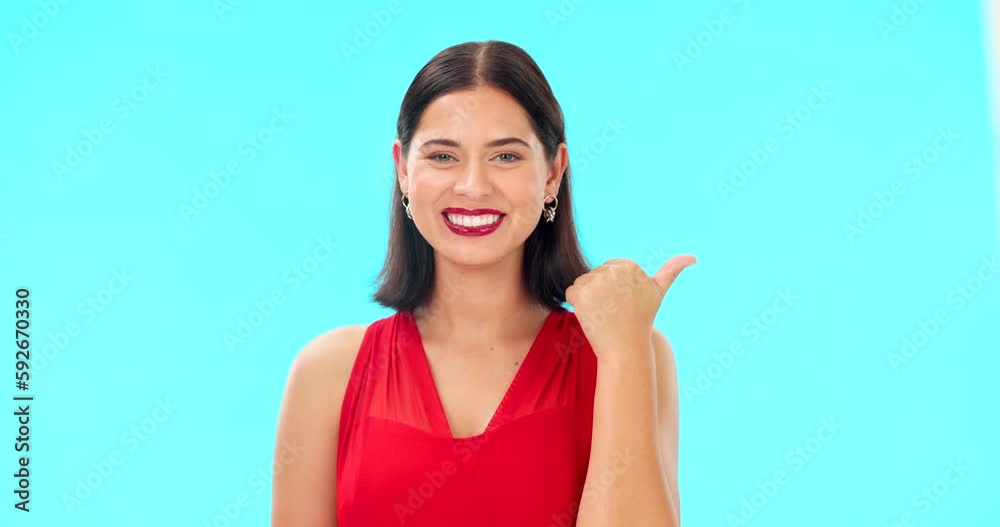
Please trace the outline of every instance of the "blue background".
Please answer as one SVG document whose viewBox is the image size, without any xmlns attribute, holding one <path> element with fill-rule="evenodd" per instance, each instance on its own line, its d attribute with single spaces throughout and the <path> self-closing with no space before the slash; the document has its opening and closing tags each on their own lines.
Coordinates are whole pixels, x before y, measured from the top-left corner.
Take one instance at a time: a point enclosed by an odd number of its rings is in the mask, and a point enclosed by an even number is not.
<svg viewBox="0 0 1000 527">
<path fill-rule="evenodd" d="M 975 281 L 998 251 L 995 140 L 990 114 L 986 23 L 979 3 L 928 1 L 904 18 L 901 1 L 718 0 L 688 4 L 591 0 L 493 3 L 361 1 L 343 7 L 319 3 L 205 0 L 150 3 L 18 2 L 3 5 L 0 251 L 6 324 L 13 325 L 14 289 L 32 288 L 31 514 L 15 511 L 13 493 L 3 491 L 3 525 L 268 525 L 275 423 L 287 369 L 302 344 L 337 325 L 364 324 L 389 313 L 367 300 L 384 255 L 393 176 L 390 149 L 400 100 L 416 71 L 440 49 L 469 40 L 503 39 L 522 46 L 541 64 L 565 112 L 581 238 L 592 263 L 627 256 L 652 271 L 673 254 L 691 252 L 700 259 L 673 287 L 656 321 L 675 346 L 682 397 L 680 481 L 685 525 L 888 525 L 910 512 L 916 525 L 997 526 L 997 376 L 1000 372 L 1000 277 Z M 2 489 L 13 488 L 14 382 L 8 381 L 0 420 Z M 945 476 L 951 461 L 969 467 L 928 506 L 913 497 Z M 904 339 L 926 331 L 925 345 L 900 361 Z M 239 342 L 225 339 L 250 317 L 257 323 Z M 239 170 L 213 194 L 212 181 L 229 165 Z M 780 469 L 786 476 L 770 495 L 756 494 Z M 859 225 L 859 207 L 874 216 L 851 234 L 845 224 Z M 270 142 L 250 151 L 246 140 L 255 134 Z M 732 179 L 734 164 L 754 172 L 743 180 Z M 67 158 L 90 135 L 80 161 Z M 912 156 L 935 160 L 915 170 Z M 952 132 L 950 143 L 938 141 L 939 129 Z M 263 305 L 276 289 L 283 302 Z M 2 369 L 13 371 L 13 347 Z M 958 303 L 958 287 L 974 289 Z"/>
</svg>

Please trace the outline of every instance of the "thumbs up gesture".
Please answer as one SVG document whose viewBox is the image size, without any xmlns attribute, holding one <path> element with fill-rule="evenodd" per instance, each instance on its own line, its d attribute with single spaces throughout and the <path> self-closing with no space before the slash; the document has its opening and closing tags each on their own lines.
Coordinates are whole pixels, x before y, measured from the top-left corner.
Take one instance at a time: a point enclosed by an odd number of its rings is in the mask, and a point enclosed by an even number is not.
<svg viewBox="0 0 1000 527">
<path fill-rule="evenodd" d="M 587 338 L 599 360 L 609 355 L 626 352 L 622 349 L 641 350 L 648 349 L 654 320 L 667 291 L 682 270 L 696 262 L 693 255 L 679 255 L 671 258 L 650 277 L 634 260 L 620 258 L 609 260 L 600 266 L 578 277 L 565 293 L 566 300 L 573 308 Z"/>
</svg>

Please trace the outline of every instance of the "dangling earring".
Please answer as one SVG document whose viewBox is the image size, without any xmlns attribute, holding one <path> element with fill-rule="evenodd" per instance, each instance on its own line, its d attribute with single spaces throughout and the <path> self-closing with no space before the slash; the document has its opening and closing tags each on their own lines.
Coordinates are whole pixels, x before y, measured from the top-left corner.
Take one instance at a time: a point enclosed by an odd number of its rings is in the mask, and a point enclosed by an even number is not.
<svg viewBox="0 0 1000 527">
<path fill-rule="evenodd" d="M 412 212 L 409 201 L 409 198 L 404 194 L 402 197 L 402 201 L 404 208 L 406 214 L 409 219 L 412 219 Z"/>
<path fill-rule="evenodd" d="M 543 207 L 543 214 L 546 222 L 550 223 L 554 222 L 557 206 L 558 208 L 558 198 L 555 196 L 549 195 L 544 199 L 546 199 L 545 203 L 548 203 L 547 199 L 550 197 L 554 200 L 552 207 Z"/>
</svg>

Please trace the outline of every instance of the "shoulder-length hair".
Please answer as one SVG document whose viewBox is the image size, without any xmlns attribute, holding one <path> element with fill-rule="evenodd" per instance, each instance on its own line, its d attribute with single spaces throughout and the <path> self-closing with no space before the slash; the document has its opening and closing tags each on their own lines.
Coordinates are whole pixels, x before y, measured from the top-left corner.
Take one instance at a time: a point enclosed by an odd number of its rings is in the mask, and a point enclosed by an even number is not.
<svg viewBox="0 0 1000 527">
<path fill-rule="evenodd" d="M 435 55 L 416 75 L 404 96 L 397 121 L 397 138 L 401 141 L 403 157 L 407 156 L 413 135 L 427 106 L 437 98 L 452 92 L 486 86 L 502 90 L 519 102 L 529 116 L 533 129 L 543 146 L 549 163 L 553 162 L 559 144 L 566 141 L 563 113 L 547 81 L 536 62 L 521 48 L 508 42 L 492 41 L 468 42 L 450 47 Z M 551 309 L 561 307 L 565 301 L 565 290 L 581 275 L 590 270 L 579 244 L 573 217 L 570 187 L 570 170 L 568 162 L 557 193 L 558 205 L 555 221 L 551 223 L 540 221 L 525 243 L 522 275 L 528 289 L 541 304 Z M 392 196 L 390 229 L 386 259 L 376 281 L 378 288 L 371 298 L 383 306 L 401 311 L 413 309 L 428 300 L 434 284 L 434 256 L 432 248 L 405 214 L 401 202 L 402 194 L 397 177 Z"/>
</svg>

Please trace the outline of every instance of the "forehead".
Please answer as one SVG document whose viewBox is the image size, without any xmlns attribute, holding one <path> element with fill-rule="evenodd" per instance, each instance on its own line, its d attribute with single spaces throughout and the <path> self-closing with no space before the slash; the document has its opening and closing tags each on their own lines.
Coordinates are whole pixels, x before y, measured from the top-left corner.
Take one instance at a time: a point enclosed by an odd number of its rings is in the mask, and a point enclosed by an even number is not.
<svg viewBox="0 0 1000 527">
<path fill-rule="evenodd" d="M 448 93 L 435 99 L 425 110 L 415 135 L 417 139 L 424 140 L 434 137 L 469 138 L 492 138 L 510 136 L 520 137 L 531 142 L 534 136 L 529 117 L 519 102 L 504 91 L 489 87 L 475 87 L 477 88 Z"/>
</svg>

